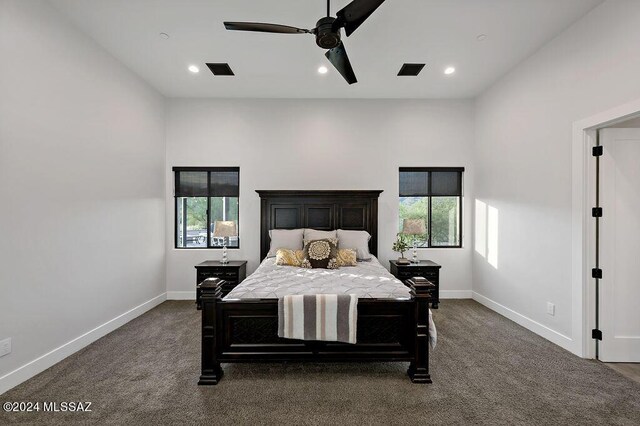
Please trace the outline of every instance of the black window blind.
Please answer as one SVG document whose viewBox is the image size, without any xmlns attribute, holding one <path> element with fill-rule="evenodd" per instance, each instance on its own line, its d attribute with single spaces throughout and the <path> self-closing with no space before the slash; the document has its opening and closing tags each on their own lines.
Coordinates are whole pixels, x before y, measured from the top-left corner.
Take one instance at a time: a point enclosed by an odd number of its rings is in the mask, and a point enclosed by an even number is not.
<svg viewBox="0 0 640 426">
<path fill-rule="evenodd" d="M 399 197 L 445 196 L 462 196 L 462 174 L 465 168 L 400 168 L 399 179 L 400 183 L 399 188 Z"/>
<path fill-rule="evenodd" d="M 208 187 L 207 172 L 193 171 L 175 171 L 175 195 L 179 197 L 206 197 L 208 194 Z"/>
<path fill-rule="evenodd" d="M 212 197 L 239 197 L 239 170 L 234 171 L 213 171 L 209 172 L 210 191 L 209 194 Z"/>
<path fill-rule="evenodd" d="M 173 170 L 175 174 L 175 197 L 239 197 L 239 167 L 207 168 L 198 168 L 174 167 Z"/>
</svg>

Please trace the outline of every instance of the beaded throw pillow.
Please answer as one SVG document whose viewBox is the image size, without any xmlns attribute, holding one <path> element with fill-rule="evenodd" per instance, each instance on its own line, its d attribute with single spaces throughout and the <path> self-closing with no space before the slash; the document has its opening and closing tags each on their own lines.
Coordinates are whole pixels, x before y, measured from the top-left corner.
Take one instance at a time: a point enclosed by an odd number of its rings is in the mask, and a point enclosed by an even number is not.
<svg viewBox="0 0 640 426">
<path fill-rule="evenodd" d="M 338 247 L 338 239 L 329 238 L 331 239 L 307 240 L 305 241 L 303 250 L 304 254 L 304 259 L 302 262 L 301 267 L 306 268 L 313 268 L 336 269 L 339 267 L 337 259 Z"/>
<path fill-rule="evenodd" d="M 354 249 L 338 249 L 337 257 L 338 267 L 351 266 L 357 266 L 357 251 Z"/>
<path fill-rule="evenodd" d="M 291 266 L 300 267 L 304 258 L 304 254 L 303 250 L 299 250 L 283 249 L 282 248 L 277 250 L 276 255 L 276 259 L 275 264 L 281 266 Z"/>
</svg>

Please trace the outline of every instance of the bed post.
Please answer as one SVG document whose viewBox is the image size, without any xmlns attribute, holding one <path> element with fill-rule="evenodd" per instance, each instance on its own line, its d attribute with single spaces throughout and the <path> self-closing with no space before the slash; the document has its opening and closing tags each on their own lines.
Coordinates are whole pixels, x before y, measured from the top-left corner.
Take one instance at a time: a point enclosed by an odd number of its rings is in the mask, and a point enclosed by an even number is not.
<svg viewBox="0 0 640 426">
<path fill-rule="evenodd" d="M 201 374 L 198 385 L 216 385 L 220 380 L 223 374 L 218 358 L 217 335 L 217 327 L 219 304 L 222 298 L 221 293 L 221 288 L 224 281 L 217 278 L 209 278 L 200 283 L 201 295 L 202 314 L 201 357 Z"/>
<path fill-rule="evenodd" d="M 408 282 L 414 302 L 414 309 L 413 318 L 415 322 L 414 335 L 415 342 L 413 346 L 413 358 L 407 372 L 410 378 L 413 383 L 432 383 L 429 372 L 429 312 L 428 307 L 430 299 L 430 292 L 435 286 L 425 278 L 416 278 L 409 279 Z"/>
</svg>

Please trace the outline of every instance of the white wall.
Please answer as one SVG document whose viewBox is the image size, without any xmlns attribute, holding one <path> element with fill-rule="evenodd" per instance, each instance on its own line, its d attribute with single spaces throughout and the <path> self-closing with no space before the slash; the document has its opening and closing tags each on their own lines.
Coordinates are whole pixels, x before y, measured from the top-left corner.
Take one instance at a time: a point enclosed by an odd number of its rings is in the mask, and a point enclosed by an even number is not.
<svg viewBox="0 0 640 426">
<path fill-rule="evenodd" d="M 473 254 L 474 291 L 476 298 L 568 349 L 579 354 L 581 348 L 575 344 L 581 332 L 580 322 L 572 318 L 572 304 L 581 304 L 582 300 L 572 300 L 571 286 L 572 128 L 573 122 L 622 104 L 640 97 L 640 54 L 640 2 L 618 0 L 604 3 L 520 65 L 476 100 L 475 197 L 498 210 L 498 264 L 497 269 L 477 252 Z M 548 300 L 556 305 L 556 316 L 546 315 L 546 304 Z"/>
<path fill-rule="evenodd" d="M 45 1 L 2 1 L 0 6 L 0 190 L 0 339 L 12 337 L 13 353 L 0 358 L 0 393 L 60 359 L 141 311 L 137 310 L 25 367 L 21 367 L 143 303 L 161 296 L 143 309 L 161 300 L 165 291 L 164 262 L 164 163 L 164 99 L 88 38 L 77 31 Z"/>
<path fill-rule="evenodd" d="M 441 262 L 443 294 L 465 296 L 473 289 L 477 299 L 571 350 L 577 324 L 572 321 L 571 270 L 571 126 L 574 121 L 640 97 L 640 25 L 640 2 L 613 0 L 602 5 L 512 71 L 473 103 L 468 101 L 387 100 L 171 100 L 165 123 L 163 98 L 66 21 L 47 2 L 0 0 L 0 236 L 0 338 L 13 337 L 13 353 L 0 359 L 0 392 L 56 360 L 51 354 L 21 369 L 24 365 L 74 339 L 74 343 L 57 352 L 62 357 L 108 329 L 81 335 L 138 306 L 142 307 L 112 323 L 113 327 L 161 300 L 166 289 L 175 297 L 192 297 L 196 262 L 221 257 L 218 250 L 174 250 L 172 166 L 241 166 L 241 250 L 231 250 L 231 259 L 249 259 L 249 273 L 259 264 L 259 201 L 254 189 L 381 189 L 379 254 L 383 264 L 398 255 L 390 250 L 397 226 L 398 166 L 465 166 L 464 249 L 421 249 L 420 257 Z M 472 227 L 476 197 L 498 212 L 496 267 L 473 249 Z M 547 300 L 556 304 L 556 316 L 545 315 Z"/>
<path fill-rule="evenodd" d="M 257 267 L 259 260 L 259 199 L 255 189 L 382 189 L 379 205 L 379 258 L 387 268 L 389 259 L 399 257 L 390 248 L 397 232 L 398 198 L 398 166 L 465 166 L 465 188 L 466 200 L 473 199 L 472 175 L 473 104 L 469 101 L 321 100 L 171 100 L 168 108 L 166 181 L 167 187 L 167 285 L 169 297 L 193 297 L 195 278 L 194 265 L 206 259 L 220 259 L 221 250 L 174 249 L 174 231 L 173 166 L 240 166 L 240 249 L 230 251 L 230 259 L 249 259 L 249 273 Z M 471 288 L 471 233 L 465 232 L 463 249 L 421 249 L 420 258 L 428 258 L 442 264 L 441 285 L 445 295 L 469 297 Z M 464 231 L 471 229 L 472 210 L 465 205 Z"/>
<path fill-rule="evenodd" d="M 620 123 L 618 123 L 607 127 L 612 128 L 640 128 L 640 117 L 637 117 Z"/>
</svg>

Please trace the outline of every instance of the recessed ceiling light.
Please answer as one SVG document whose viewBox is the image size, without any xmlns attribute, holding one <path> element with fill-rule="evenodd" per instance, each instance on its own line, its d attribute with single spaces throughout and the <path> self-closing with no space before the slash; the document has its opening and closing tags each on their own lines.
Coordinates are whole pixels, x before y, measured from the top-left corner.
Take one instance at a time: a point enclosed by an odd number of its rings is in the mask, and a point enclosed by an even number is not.
<svg viewBox="0 0 640 426">
<path fill-rule="evenodd" d="M 455 68 L 451 66 L 445 69 L 444 72 L 446 75 L 450 75 L 454 73 L 455 73 Z"/>
<path fill-rule="evenodd" d="M 318 73 L 322 74 L 326 74 L 328 72 L 328 68 L 325 66 L 320 66 L 318 69 Z"/>
<path fill-rule="evenodd" d="M 188 70 L 192 73 L 198 73 L 200 68 L 195 65 L 190 65 L 188 68 Z"/>
<path fill-rule="evenodd" d="M 487 35 L 485 34 L 481 34 L 477 36 L 477 40 L 481 42 L 482 41 L 486 40 L 487 39 Z"/>
<path fill-rule="evenodd" d="M 158 35 L 163 39 L 169 39 L 169 35 L 167 33 L 163 32 L 162 32 Z"/>
</svg>

